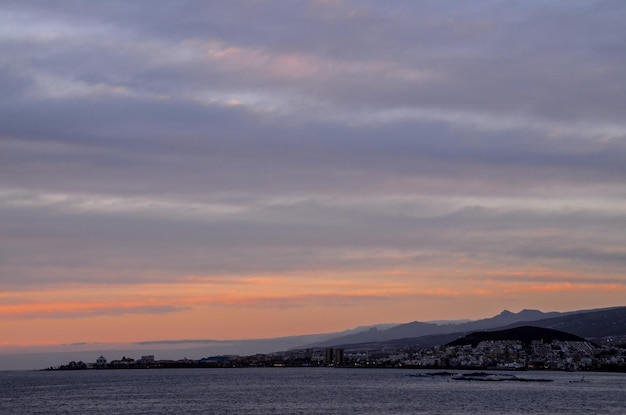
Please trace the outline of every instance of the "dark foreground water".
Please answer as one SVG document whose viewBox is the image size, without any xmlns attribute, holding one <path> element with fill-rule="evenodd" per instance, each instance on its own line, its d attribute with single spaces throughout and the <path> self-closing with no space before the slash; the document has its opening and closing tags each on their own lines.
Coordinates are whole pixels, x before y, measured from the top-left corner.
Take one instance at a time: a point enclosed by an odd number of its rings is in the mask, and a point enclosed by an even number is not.
<svg viewBox="0 0 626 415">
<path fill-rule="evenodd" d="M 518 375 L 528 378 L 552 378 L 554 382 L 540 383 L 456 381 L 445 377 L 425 378 L 408 376 L 419 372 L 410 370 L 306 368 L 267 368 L 263 369 L 173 369 L 81 371 L 67 372 L 0 372 L 0 414 L 498 414 L 626 414 L 626 374 L 585 374 L 585 382 L 572 383 L 581 380 L 581 373 L 541 372 L 524 372 Z"/>
</svg>

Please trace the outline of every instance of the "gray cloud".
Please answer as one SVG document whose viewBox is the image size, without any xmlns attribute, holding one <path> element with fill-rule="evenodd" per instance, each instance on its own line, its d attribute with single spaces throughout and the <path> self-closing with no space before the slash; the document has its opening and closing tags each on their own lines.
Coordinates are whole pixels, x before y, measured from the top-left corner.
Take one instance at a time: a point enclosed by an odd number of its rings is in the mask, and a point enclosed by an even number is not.
<svg viewBox="0 0 626 415">
<path fill-rule="evenodd" d="M 376 201 L 369 197 L 351 202 L 345 199 L 271 200 L 231 197 L 193 204 L 169 200 L 116 199 L 52 195 L 44 198 L 10 195 L 3 211 L 0 227 L 5 238 L 2 253 L 2 283 L 100 282 L 130 283 L 156 281 L 175 282 L 188 275 L 240 275 L 264 273 L 296 273 L 327 269 L 387 270 L 394 267 L 446 267 L 449 262 L 469 258 L 485 261 L 495 268 L 512 265 L 522 267 L 530 261 L 535 265 L 565 269 L 572 268 L 600 271 L 604 274 L 620 275 L 623 269 L 626 218 L 623 213 L 595 211 L 564 211 L 560 208 L 526 209 L 446 206 L 447 196 L 438 201 L 402 200 Z"/>
<path fill-rule="evenodd" d="M 190 274 L 286 272 L 328 268 L 381 270 L 395 266 L 437 266 L 466 257 L 483 260 L 493 266 L 519 267 L 528 261 L 560 269 L 582 268 L 617 275 L 623 267 L 626 158 L 624 18 L 626 8 L 620 1 L 570 2 L 525 2 L 511 6 L 496 1 L 460 2 L 247 2 L 2 2 L 0 35 L 0 285 L 65 281 L 173 281 Z"/>
</svg>

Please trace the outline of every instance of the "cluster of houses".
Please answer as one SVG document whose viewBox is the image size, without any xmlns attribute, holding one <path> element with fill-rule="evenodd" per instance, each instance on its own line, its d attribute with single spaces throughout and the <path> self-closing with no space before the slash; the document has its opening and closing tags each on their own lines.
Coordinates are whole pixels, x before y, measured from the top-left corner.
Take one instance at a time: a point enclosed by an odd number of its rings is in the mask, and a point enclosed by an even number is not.
<svg viewBox="0 0 626 415">
<path fill-rule="evenodd" d="M 580 370 L 607 370 L 626 371 L 626 337 L 619 342 L 609 338 L 602 346 L 586 341 L 559 341 L 545 342 L 538 339 L 527 344 L 517 340 L 482 341 L 475 346 L 470 345 L 454 346 L 440 346 L 429 348 L 414 349 L 359 350 L 327 349 L 310 349 L 232 359 L 229 363 L 248 365 L 297 365 L 361 367 L 460 368 L 504 369 L 515 370 L 525 369 Z M 339 350 L 341 358 L 331 357 L 336 355 Z M 615 343 L 623 345 L 618 347 Z"/>
<path fill-rule="evenodd" d="M 189 359 L 171 360 L 156 360 L 154 355 L 149 355 L 143 356 L 139 359 L 135 359 L 125 356 L 120 359 L 109 361 L 102 355 L 97 358 L 95 363 L 88 363 L 71 361 L 67 365 L 63 365 L 55 368 L 50 368 L 47 370 L 68 370 L 91 369 L 124 369 L 147 368 L 164 368 L 187 367 L 192 367 L 199 366 L 199 361 Z"/>
<path fill-rule="evenodd" d="M 596 357 L 596 348 L 590 342 L 558 341 L 547 343 L 540 341 L 534 341 L 526 347 L 521 341 L 507 340 L 499 341 L 483 341 L 474 347 L 470 345 L 441 347 L 421 351 L 411 356 L 405 363 L 418 366 L 439 366 L 461 368 L 534 369 L 580 370 L 589 370 L 600 367 L 604 362 Z M 626 355 L 615 349 L 616 354 L 623 364 Z"/>
</svg>

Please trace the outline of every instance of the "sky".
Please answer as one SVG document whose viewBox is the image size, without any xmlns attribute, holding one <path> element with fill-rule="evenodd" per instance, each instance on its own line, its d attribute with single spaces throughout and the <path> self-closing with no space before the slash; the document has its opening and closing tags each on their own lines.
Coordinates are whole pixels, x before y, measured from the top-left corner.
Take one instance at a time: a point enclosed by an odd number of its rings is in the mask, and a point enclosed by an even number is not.
<svg viewBox="0 0 626 415">
<path fill-rule="evenodd" d="M 564 311 L 626 305 L 626 88 L 626 4 L 622 0 L 502 1 L 365 1 L 319 0 L 269 1 L 41 1 L 3 0 L 0 4 L 0 353 L 71 345 L 189 339 L 248 339 L 331 332 L 368 324 L 488 317 L 507 310 Z"/>
</svg>

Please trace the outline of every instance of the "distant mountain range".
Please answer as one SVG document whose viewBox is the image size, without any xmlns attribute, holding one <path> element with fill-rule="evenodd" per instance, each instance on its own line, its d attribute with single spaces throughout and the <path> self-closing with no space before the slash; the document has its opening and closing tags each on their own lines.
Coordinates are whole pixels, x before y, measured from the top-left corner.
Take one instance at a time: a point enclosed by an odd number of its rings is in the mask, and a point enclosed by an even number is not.
<svg viewBox="0 0 626 415">
<path fill-rule="evenodd" d="M 380 347 L 428 347 L 448 343 L 469 333 L 490 330 L 500 330 L 529 325 L 542 328 L 557 330 L 592 340 L 608 336 L 626 336 L 626 307 L 615 307 L 603 309 L 582 310 L 563 313 L 555 312 L 546 313 L 536 310 L 523 310 L 518 313 L 513 313 L 507 310 L 491 318 L 461 323 L 440 325 L 415 321 L 410 323 L 402 324 L 382 330 L 372 327 L 366 331 L 335 337 L 308 345 L 305 347 L 341 347 L 353 349 L 364 349 Z"/>
<path fill-rule="evenodd" d="M 538 310 L 525 310 L 515 313 L 505 310 L 498 315 L 490 318 L 467 322 L 443 324 L 441 322 L 435 323 L 429 323 L 416 321 L 398 325 L 383 330 L 373 327 L 366 331 L 331 338 L 327 340 L 307 345 L 311 347 L 326 347 L 359 343 L 380 342 L 401 339 L 455 333 L 476 331 L 496 328 L 518 323 L 533 322 L 538 320 L 569 315 L 577 312 L 566 313 L 552 312 L 544 313 Z"/>
</svg>

